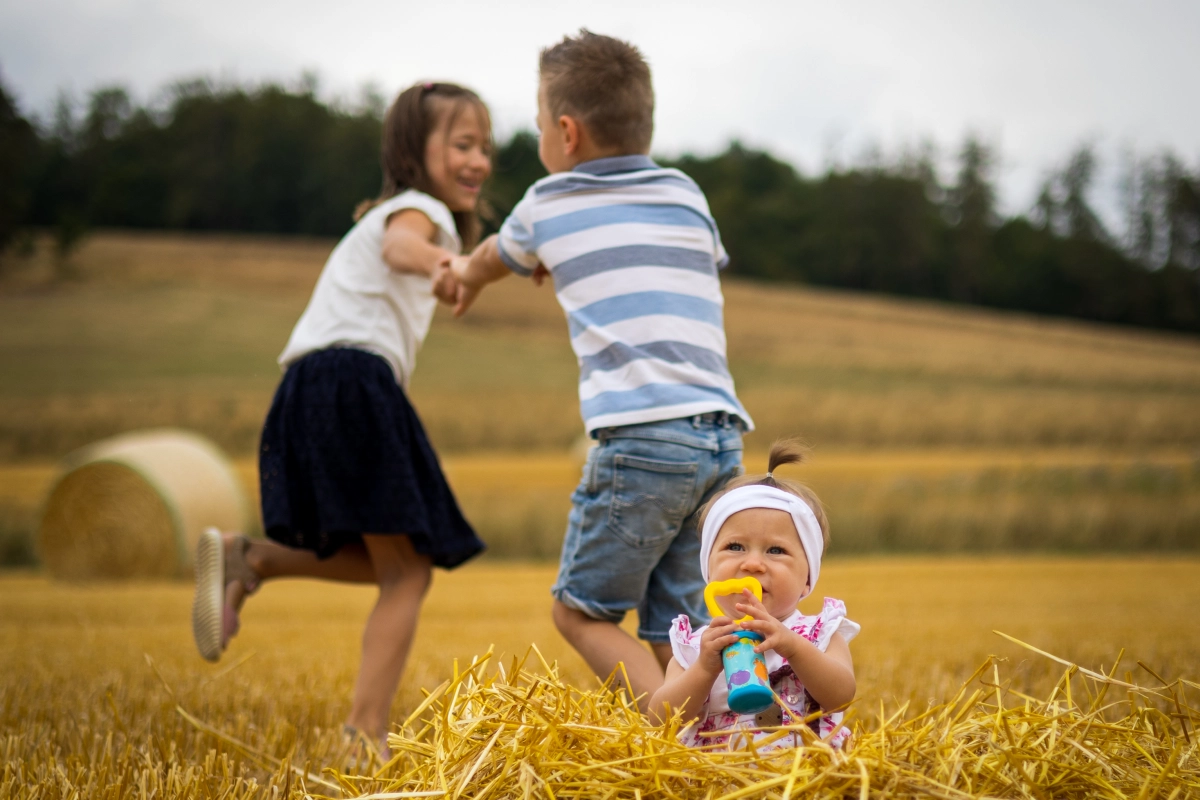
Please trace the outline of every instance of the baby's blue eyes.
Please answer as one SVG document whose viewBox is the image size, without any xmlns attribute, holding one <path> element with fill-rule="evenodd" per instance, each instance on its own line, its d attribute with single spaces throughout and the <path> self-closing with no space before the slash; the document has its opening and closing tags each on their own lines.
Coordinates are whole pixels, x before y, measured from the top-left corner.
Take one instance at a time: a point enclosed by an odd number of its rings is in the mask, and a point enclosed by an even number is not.
<svg viewBox="0 0 1200 800">
<path fill-rule="evenodd" d="M 784 548 L 780 546 L 772 546 L 767 549 L 766 553 L 773 555 L 786 555 L 788 551 Z M 738 552 L 745 551 L 746 548 L 741 543 L 731 542 L 724 547 L 728 551 L 733 551 Z"/>
</svg>

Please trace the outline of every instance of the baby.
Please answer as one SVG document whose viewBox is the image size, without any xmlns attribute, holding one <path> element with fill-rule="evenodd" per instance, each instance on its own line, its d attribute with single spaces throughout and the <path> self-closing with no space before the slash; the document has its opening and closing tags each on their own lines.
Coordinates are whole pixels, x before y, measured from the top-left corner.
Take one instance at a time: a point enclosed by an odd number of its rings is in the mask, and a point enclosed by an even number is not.
<svg viewBox="0 0 1200 800">
<path fill-rule="evenodd" d="M 771 449 L 767 475 L 736 478 L 701 510 L 701 567 L 706 582 L 754 577 L 762 586 L 762 601 L 746 589 L 738 599 L 736 613 L 752 618 L 738 623 L 726 616 L 715 617 L 708 626 L 693 631 L 687 615 L 675 618 L 670 633 L 673 657 L 667 666 L 665 684 L 650 698 L 650 716 L 661 723 L 679 708 L 685 720 L 695 720 L 680 735 L 689 745 L 736 744 L 740 734 L 757 741 L 774 735 L 770 728 L 806 722 L 816 734 L 838 747 L 848 733 L 839 727 L 842 709 L 855 697 L 856 685 L 848 642 L 856 636 L 861 626 L 846 618 L 844 603 L 827 597 L 819 616 L 806 616 L 797 609 L 798 602 L 811 593 L 816 584 L 823 552 L 828 540 L 828 524 L 818 498 L 802 484 L 772 475 L 778 466 L 803 460 L 803 450 L 796 442 L 777 442 Z M 764 638 L 754 649 L 763 655 L 776 704 L 757 714 L 740 714 L 730 709 L 721 651 L 738 640 L 738 630 L 754 631 Z M 783 747 L 801 743 L 797 734 L 775 738 L 768 746 Z"/>
</svg>

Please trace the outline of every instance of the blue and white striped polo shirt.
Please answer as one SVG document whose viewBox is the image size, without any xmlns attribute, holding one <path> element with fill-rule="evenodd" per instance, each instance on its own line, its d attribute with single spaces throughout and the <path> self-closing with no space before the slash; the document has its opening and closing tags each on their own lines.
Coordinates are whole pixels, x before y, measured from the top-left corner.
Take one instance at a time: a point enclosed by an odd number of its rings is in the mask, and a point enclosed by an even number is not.
<svg viewBox="0 0 1200 800">
<path fill-rule="evenodd" d="M 645 155 L 629 155 L 593 160 L 535 182 L 501 227 L 499 235 L 499 255 L 514 272 L 529 277 L 540 262 L 551 271 L 558 300 L 566 313 L 572 345 L 579 361 L 581 410 L 587 430 L 679 418 L 723 410 L 753 425 L 737 397 L 727 363 L 722 294 L 717 271 L 729 262 L 703 193 L 691 178 L 678 170 L 661 168 Z"/>
</svg>

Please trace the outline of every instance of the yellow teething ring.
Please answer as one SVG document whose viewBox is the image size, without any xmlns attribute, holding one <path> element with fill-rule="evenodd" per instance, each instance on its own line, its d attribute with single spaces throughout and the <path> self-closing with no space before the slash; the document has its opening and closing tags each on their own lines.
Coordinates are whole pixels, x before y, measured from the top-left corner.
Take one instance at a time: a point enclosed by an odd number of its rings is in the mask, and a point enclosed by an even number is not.
<svg viewBox="0 0 1200 800">
<path fill-rule="evenodd" d="M 758 580 L 752 577 L 745 577 L 707 583 L 704 593 L 704 599 L 710 614 L 714 617 L 726 616 L 725 610 L 716 603 L 716 596 L 740 595 L 745 589 L 749 589 L 761 603 L 762 597 L 762 587 Z M 752 619 L 751 615 L 747 615 L 736 621 L 741 622 Z"/>
</svg>

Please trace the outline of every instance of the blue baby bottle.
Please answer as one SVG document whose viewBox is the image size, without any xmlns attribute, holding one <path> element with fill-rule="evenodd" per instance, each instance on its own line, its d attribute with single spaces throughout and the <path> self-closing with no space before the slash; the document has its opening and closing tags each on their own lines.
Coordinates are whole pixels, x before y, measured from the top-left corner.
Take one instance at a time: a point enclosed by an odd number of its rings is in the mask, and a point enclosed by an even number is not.
<svg viewBox="0 0 1200 800">
<path fill-rule="evenodd" d="M 725 678 L 728 690 L 728 704 L 731 710 L 740 714 L 761 712 L 773 704 L 774 697 L 769 685 L 769 680 L 764 657 L 754 651 L 755 646 L 764 640 L 762 635 L 752 631 L 738 631 L 738 641 L 724 648 L 722 655 Z M 705 591 L 705 602 L 713 617 L 729 615 L 716 601 L 717 596 L 739 595 L 748 587 L 761 601 L 762 593 L 761 584 L 753 577 L 713 582 L 707 585 Z M 750 619 L 748 615 L 739 621 Z"/>
</svg>

